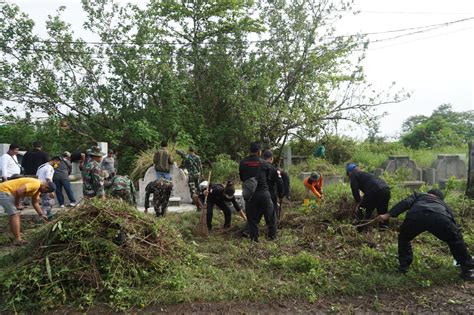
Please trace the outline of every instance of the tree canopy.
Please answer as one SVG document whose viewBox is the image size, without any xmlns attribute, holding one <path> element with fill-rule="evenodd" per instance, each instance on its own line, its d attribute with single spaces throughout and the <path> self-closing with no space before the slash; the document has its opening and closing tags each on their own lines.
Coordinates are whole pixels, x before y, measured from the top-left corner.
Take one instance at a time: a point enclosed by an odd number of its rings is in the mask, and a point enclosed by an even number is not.
<svg viewBox="0 0 474 315">
<path fill-rule="evenodd" d="M 407 95 L 392 92 L 390 88 L 382 92 L 374 91 L 366 81 L 361 64 L 367 44 L 362 35 L 336 36 L 335 24 L 341 17 L 341 12 L 352 10 L 350 1 L 297 1 L 271 0 L 253 1 L 243 0 L 221 1 L 164 1 L 152 0 L 144 7 L 128 4 L 120 5 L 110 0 L 82 0 L 83 11 L 88 15 L 83 27 L 98 40 L 89 41 L 75 35 L 71 26 L 62 17 L 63 7 L 46 21 L 47 37 L 41 37 L 33 32 L 34 22 L 15 5 L 6 4 L 1 7 L 0 30 L 0 93 L 5 115 L 14 113 L 14 107 L 20 104 L 28 111 L 47 114 L 52 127 L 60 130 L 63 136 L 83 140 L 70 143 L 106 141 L 123 153 L 131 154 L 159 143 L 162 138 L 194 143 L 204 155 L 211 157 L 223 152 L 235 158 L 246 150 L 248 142 L 256 140 L 265 141 L 272 147 L 282 146 L 292 137 L 315 137 L 324 129 L 329 129 L 341 120 L 370 125 L 377 117 L 374 110 L 380 104 L 402 101 Z"/>
<path fill-rule="evenodd" d="M 453 111 L 451 104 L 442 104 L 430 116 L 418 115 L 408 118 L 404 123 L 402 129 L 404 133 L 401 139 L 403 144 L 409 147 L 417 149 L 420 148 L 430 148 L 448 145 L 455 145 L 464 144 L 474 139 L 474 111 L 458 112 Z"/>
</svg>

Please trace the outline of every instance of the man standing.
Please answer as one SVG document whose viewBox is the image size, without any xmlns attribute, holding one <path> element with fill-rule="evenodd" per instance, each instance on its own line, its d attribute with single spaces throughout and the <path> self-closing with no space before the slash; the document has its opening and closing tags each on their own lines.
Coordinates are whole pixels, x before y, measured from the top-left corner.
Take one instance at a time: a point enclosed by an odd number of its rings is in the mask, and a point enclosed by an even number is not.
<svg viewBox="0 0 474 315">
<path fill-rule="evenodd" d="M 115 161 L 114 155 L 114 151 L 113 150 L 109 150 L 106 157 L 104 158 L 103 159 L 101 163 L 101 168 L 108 173 L 110 177 L 111 177 L 115 176 L 116 172 Z"/>
<path fill-rule="evenodd" d="M 33 206 L 39 216 L 47 222 L 47 216 L 43 213 L 39 204 L 39 197 L 40 193 L 52 193 L 55 189 L 54 183 L 32 178 L 20 178 L 18 179 L 14 179 L 0 184 L 0 204 L 5 210 L 5 211 L 9 216 L 10 226 L 15 239 L 14 241 L 14 245 L 22 245 L 26 243 L 21 237 L 20 230 L 20 210 L 22 209 L 19 201 L 25 197 L 31 197 Z"/>
<path fill-rule="evenodd" d="M 61 160 L 59 156 L 55 156 L 50 159 L 50 161 L 39 166 L 36 175 L 39 180 L 49 182 L 53 182 L 53 176 L 55 172 L 54 168 L 57 168 Z M 49 220 L 52 218 L 52 213 L 51 211 L 54 204 L 54 193 L 52 192 L 50 193 L 41 193 L 40 198 L 41 199 L 40 204 L 43 212 L 47 214 Z"/>
<path fill-rule="evenodd" d="M 247 217 L 249 228 L 250 239 L 253 241 L 258 242 L 259 233 L 258 226 L 262 216 L 265 216 L 268 230 L 268 239 L 276 239 L 276 226 L 273 218 L 273 205 L 269 189 L 268 183 L 271 179 L 271 167 L 268 162 L 260 158 L 260 146 L 257 142 L 250 145 L 250 154 L 239 163 L 239 174 L 241 181 L 245 184 L 250 181 L 256 182 L 255 191 L 249 199 L 245 200 Z"/>
<path fill-rule="evenodd" d="M 378 215 L 387 213 L 388 209 L 388 205 L 390 198 L 390 189 L 386 182 L 373 174 L 361 171 L 356 164 L 351 163 L 346 166 L 347 175 L 350 177 L 350 183 L 353 196 L 356 202 L 357 215 L 359 219 L 365 218 L 367 220 L 371 218 L 374 209 L 377 209 Z M 388 218 L 385 222 L 380 222 L 380 228 L 388 228 Z M 359 190 L 365 194 L 362 198 L 360 195 Z M 365 209 L 365 217 L 364 217 L 362 208 Z"/>
<path fill-rule="evenodd" d="M 56 186 L 56 194 L 60 207 L 64 209 L 65 203 L 64 195 L 62 191 L 64 187 L 66 193 L 69 200 L 69 206 L 74 207 L 76 204 L 76 200 L 70 184 L 69 175 L 71 172 L 72 166 L 70 161 L 71 155 L 69 151 L 65 151 L 60 159 L 60 161 L 54 173 L 53 180 Z"/>
<path fill-rule="evenodd" d="M 12 177 L 13 175 L 17 175 L 21 174 L 21 167 L 18 162 L 17 155 L 19 151 L 19 146 L 16 144 L 10 144 L 8 152 L 1 156 L 0 161 L 2 181 L 6 181 Z"/>
<path fill-rule="evenodd" d="M 170 166 L 173 165 L 173 162 L 171 154 L 169 153 L 167 149 L 167 145 L 168 145 L 166 140 L 161 141 L 161 146 L 159 150 L 155 153 L 154 158 L 153 160 L 156 172 L 156 179 L 165 178 L 165 179 L 170 181 L 172 180 L 170 172 Z"/>
<path fill-rule="evenodd" d="M 399 266 L 398 268 L 401 272 L 406 273 L 413 260 L 413 254 L 411 245 L 411 241 L 417 236 L 425 231 L 429 232 L 444 242 L 447 243 L 453 256 L 460 265 L 462 271 L 460 277 L 466 280 L 474 280 L 474 261 L 469 254 L 461 233 L 455 221 L 452 211 L 448 205 L 443 201 L 444 197 L 442 192 L 438 189 L 433 189 L 425 193 L 415 193 L 398 203 L 388 213 L 377 216 L 379 221 L 385 221 L 390 217 L 395 217 L 408 210 L 405 220 L 401 226 L 398 238 L 398 252 Z"/>
<path fill-rule="evenodd" d="M 92 147 L 89 152 L 90 158 L 84 166 L 82 171 L 83 189 L 83 193 L 84 197 L 89 198 L 98 197 L 105 198 L 104 185 L 104 181 L 105 173 L 100 167 L 100 163 L 102 159 L 105 154 L 101 152 L 99 147 Z"/>
<path fill-rule="evenodd" d="M 196 205 L 198 211 L 200 211 L 202 207 L 202 204 L 199 198 L 198 192 L 199 184 L 199 179 L 201 175 L 202 171 L 202 165 L 200 157 L 196 154 L 193 146 L 189 146 L 189 150 L 188 154 L 186 154 L 180 150 L 176 150 L 176 153 L 180 155 L 183 159 L 182 165 L 187 171 L 189 190 L 190 188 L 190 194 L 194 204 Z"/>
<path fill-rule="evenodd" d="M 26 152 L 22 160 L 22 165 L 24 169 L 24 174 L 32 176 L 32 175 L 36 175 L 37 170 L 39 166 L 44 164 L 48 162 L 49 160 L 48 154 L 42 151 L 42 143 L 37 141 L 33 143 L 33 150 Z"/>
<path fill-rule="evenodd" d="M 280 204 L 283 198 L 284 194 L 283 181 L 282 177 L 279 171 L 272 165 L 273 161 L 273 153 L 269 150 L 265 150 L 262 156 L 265 161 L 269 164 L 271 176 L 269 182 L 268 181 L 270 196 L 271 194 L 271 198 L 273 205 L 273 218 L 274 222 L 272 224 L 276 224 L 276 223 L 280 217 L 280 208 L 278 203 L 278 199 L 280 200 Z"/>
</svg>

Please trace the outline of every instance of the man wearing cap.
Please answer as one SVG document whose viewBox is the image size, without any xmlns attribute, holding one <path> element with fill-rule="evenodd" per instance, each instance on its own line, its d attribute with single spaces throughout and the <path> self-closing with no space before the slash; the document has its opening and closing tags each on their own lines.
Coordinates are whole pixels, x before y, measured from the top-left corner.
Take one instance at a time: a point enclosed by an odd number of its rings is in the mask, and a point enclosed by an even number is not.
<svg viewBox="0 0 474 315">
<path fill-rule="evenodd" d="M 271 176 L 268 182 L 269 190 L 271 198 L 273 205 L 273 220 L 275 220 L 274 224 L 276 225 L 276 223 L 280 217 L 280 208 L 278 203 L 278 199 L 283 199 L 284 195 L 283 180 L 280 171 L 278 170 L 272 165 L 273 161 L 273 154 L 269 149 L 263 152 L 262 156 L 265 161 L 267 161 L 270 167 Z"/>
<path fill-rule="evenodd" d="M 406 273 L 413 260 L 413 254 L 411 245 L 411 241 L 417 236 L 423 232 L 428 231 L 439 239 L 448 244 L 452 255 L 461 267 L 461 278 L 472 281 L 474 278 L 474 261 L 469 254 L 461 233 L 455 221 L 453 213 L 449 206 L 443 201 L 444 197 L 442 192 L 438 189 L 433 189 L 425 193 L 415 192 L 410 196 L 396 204 L 388 213 L 377 216 L 379 221 L 384 221 L 391 217 L 395 217 L 408 210 L 404 221 L 400 228 L 398 239 L 398 247 L 399 271 Z"/>
<path fill-rule="evenodd" d="M 319 200 L 321 200 L 323 195 L 323 177 L 320 173 L 316 172 L 314 172 L 309 176 L 304 179 L 304 184 L 306 191 L 306 197 L 304 201 L 305 204 L 307 204 L 309 200 L 309 192 L 312 192 L 315 197 Z"/>
<path fill-rule="evenodd" d="M 135 192 L 135 188 L 132 182 L 128 176 L 114 175 L 105 180 L 104 186 L 107 192 L 107 194 L 115 198 L 119 198 L 125 201 L 131 205 L 136 205 Z"/>
<path fill-rule="evenodd" d="M 56 186 L 56 194 L 60 207 L 64 209 L 65 203 L 64 195 L 62 191 L 64 187 L 66 193 L 69 200 L 69 206 L 74 207 L 76 204 L 76 200 L 74 194 L 72 190 L 71 185 L 69 178 L 72 169 L 71 160 L 71 152 L 65 151 L 60 158 L 60 161 L 55 170 L 53 177 L 53 181 Z"/>
<path fill-rule="evenodd" d="M 36 173 L 37 178 L 42 181 L 53 182 L 53 177 L 55 172 L 55 168 L 57 168 L 61 160 L 59 156 L 55 156 L 50 159 L 50 161 L 39 166 Z M 52 214 L 51 210 L 54 205 L 54 192 L 49 193 L 41 193 L 40 198 L 40 204 L 43 212 L 47 214 L 49 220 L 52 218 Z"/>
<path fill-rule="evenodd" d="M 176 150 L 176 153 L 181 156 L 183 160 L 182 165 L 188 172 L 188 183 L 190 191 L 190 194 L 194 204 L 196 205 L 198 211 L 200 211 L 202 207 L 202 204 L 199 198 L 198 192 L 199 184 L 199 179 L 201 175 L 202 171 L 202 165 L 200 157 L 196 153 L 195 155 L 195 150 L 193 146 L 190 146 L 188 154 L 186 154 L 180 150 Z"/>
<path fill-rule="evenodd" d="M 231 202 L 236 211 L 239 212 L 242 217 L 245 217 L 234 195 L 235 191 L 234 185 L 232 181 L 227 181 L 226 185 L 218 184 L 211 184 L 208 188 L 203 191 L 203 195 L 207 197 L 207 224 L 209 232 L 212 228 L 212 224 L 213 212 L 214 205 L 218 206 L 222 210 L 224 214 L 224 229 L 230 228 L 231 224 L 231 216 L 232 214 L 231 209 L 226 202 Z"/>
<path fill-rule="evenodd" d="M 245 200 L 248 225 L 249 229 L 250 239 L 253 241 L 258 242 L 259 233 L 258 226 L 262 216 L 265 216 L 268 229 L 268 239 L 276 239 L 276 227 L 275 220 L 273 220 L 273 205 L 268 183 L 271 179 L 271 167 L 269 163 L 260 158 L 260 145 L 257 143 L 251 143 L 250 148 L 250 154 L 246 158 L 242 159 L 239 165 L 239 175 L 241 180 L 244 184 L 248 181 L 251 181 L 254 177 L 257 183 L 254 194 L 247 200 Z"/>
<path fill-rule="evenodd" d="M 145 209 L 144 213 L 148 213 L 150 195 L 153 195 L 153 206 L 157 217 L 164 217 L 166 212 L 171 194 L 172 193 L 173 185 L 172 181 L 170 181 L 162 177 L 162 178 L 153 181 L 147 184 L 145 191 L 146 191 L 145 198 L 145 203 L 144 205 Z"/>
<path fill-rule="evenodd" d="M 100 164 L 102 159 L 105 154 L 101 152 L 99 147 L 92 147 L 89 154 L 90 158 L 84 166 L 82 171 L 83 189 L 83 193 L 84 197 L 89 198 L 98 197 L 105 198 L 104 184 L 105 172 L 101 169 Z"/>
<path fill-rule="evenodd" d="M 356 203 L 357 218 L 369 220 L 375 208 L 379 215 L 387 213 L 388 209 L 388 205 L 390 198 L 390 189 L 386 182 L 381 179 L 377 176 L 371 173 L 361 171 L 357 165 L 353 163 L 351 163 L 346 166 L 346 172 L 350 179 L 351 190 Z M 388 227 L 388 218 L 385 222 L 380 222 L 380 228 L 384 229 Z M 361 198 L 359 190 L 365 194 Z M 363 214 L 363 209 L 365 209 L 365 217 Z"/>
<path fill-rule="evenodd" d="M 19 210 L 21 210 L 20 201 L 25 197 L 31 197 L 32 203 L 34 208 L 40 217 L 47 221 L 47 217 L 42 210 L 39 203 L 39 197 L 41 193 L 50 193 L 54 191 L 55 187 L 54 183 L 32 178 L 19 178 L 0 183 L 0 204 L 9 216 L 10 226 L 15 239 L 14 241 L 14 245 L 22 245 L 26 243 L 21 237 L 20 230 L 20 214 Z"/>
</svg>

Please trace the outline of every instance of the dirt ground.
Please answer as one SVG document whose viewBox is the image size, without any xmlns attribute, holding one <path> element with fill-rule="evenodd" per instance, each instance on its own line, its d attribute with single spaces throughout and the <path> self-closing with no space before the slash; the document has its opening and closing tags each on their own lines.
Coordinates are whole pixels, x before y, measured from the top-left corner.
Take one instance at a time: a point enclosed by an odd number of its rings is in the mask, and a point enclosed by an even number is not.
<svg viewBox="0 0 474 315">
<path fill-rule="evenodd" d="M 474 314 L 474 283 L 465 282 L 455 286 L 431 288 L 409 292 L 391 294 L 385 293 L 371 296 L 349 297 L 333 297 L 321 299 L 315 303 L 309 303 L 305 301 L 291 300 L 264 302 L 245 302 L 241 301 L 231 302 L 210 302 L 186 303 L 175 305 L 168 305 L 149 307 L 142 309 L 129 310 L 128 314 L 325 314 L 329 313 L 352 314 L 441 314 Z M 85 313 L 92 314 L 117 314 L 106 307 L 94 307 Z M 84 314 L 71 309 L 63 308 L 48 314 Z"/>
</svg>

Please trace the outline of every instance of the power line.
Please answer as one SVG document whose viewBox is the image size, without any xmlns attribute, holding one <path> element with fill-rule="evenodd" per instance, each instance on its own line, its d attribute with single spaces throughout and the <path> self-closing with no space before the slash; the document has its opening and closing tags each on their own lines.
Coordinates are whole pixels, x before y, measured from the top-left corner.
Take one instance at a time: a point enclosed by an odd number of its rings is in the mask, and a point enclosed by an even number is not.
<svg viewBox="0 0 474 315">
<path fill-rule="evenodd" d="M 468 15 L 472 13 L 464 12 L 426 12 L 406 11 L 369 11 L 361 10 L 363 11 L 358 11 L 358 13 L 377 14 L 389 14 L 418 15 Z"/>
</svg>

